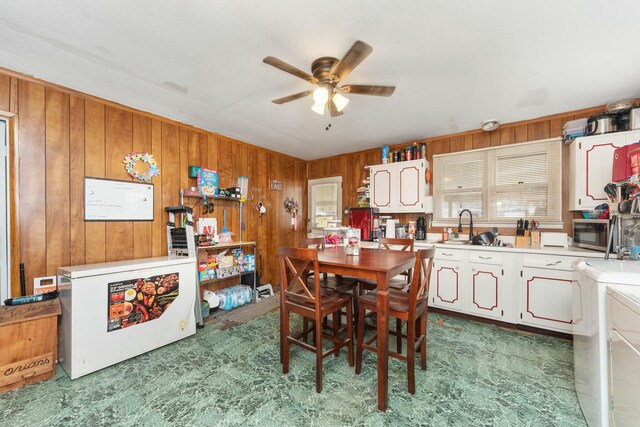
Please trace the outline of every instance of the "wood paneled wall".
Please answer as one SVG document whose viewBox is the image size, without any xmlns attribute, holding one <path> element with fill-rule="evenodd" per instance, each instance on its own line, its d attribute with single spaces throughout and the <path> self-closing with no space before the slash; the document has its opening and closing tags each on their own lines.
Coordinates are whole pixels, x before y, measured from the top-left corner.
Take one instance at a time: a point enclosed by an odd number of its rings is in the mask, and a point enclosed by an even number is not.
<svg viewBox="0 0 640 427">
<path fill-rule="evenodd" d="M 604 111 L 604 106 L 600 106 L 524 121 L 506 124 L 491 132 L 476 130 L 433 138 L 429 138 L 400 144 L 390 145 L 390 150 L 403 148 L 415 142 L 427 144 L 427 159 L 432 162 L 433 155 L 511 144 L 561 136 L 563 126 L 567 121 L 592 115 Z M 312 179 L 339 176 L 343 176 L 343 207 L 353 207 L 357 204 L 356 190 L 368 175 L 368 171 L 363 166 L 381 164 L 381 148 L 350 153 L 321 159 L 308 162 L 308 178 Z M 568 210 L 569 182 L 569 146 L 563 146 L 563 218 L 565 231 L 571 233 L 573 214 Z M 403 223 L 418 218 L 419 214 L 392 214 Z M 501 229 L 501 233 L 507 235 L 514 234 L 515 224 L 513 229 Z M 429 232 L 440 232 L 442 228 L 434 228 Z M 347 224 L 348 219 L 343 216 L 343 224 Z"/>
<path fill-rule="evenodd" d="M 306 162 L 298 159 L 96 98 L 7 71 L 0 71 L 0 115 L 16 114 L 19 167 L 18 195 L 19 248 L 12 247 L 13 254 L 25 264 L 27 292 L 31 293 L 34 277 L 56 274 L 56 267 L 166 255 L 166 215 L 163 207 L 179 205 L 179 189 L 196 185 L 195 180 L 188 177 L 188 165 L 197 165 L 218 170 L 220 184 L 222 188 L 236 185 L 238 176 L 249 176 L 250 200 L 246 203 L 244 240 L 255 240 L 258 244 L 258 257 L 256 261 L 264 282 L 278 283 L 277 248 L 281 245 L 295 245 L 306 233 L 304 221 L 295 232 L 283 205 L 284 199 L 289 195 L 300 202 L 300 218 L 306 217 Z M 153 154 L 159 165 L 161 174 L 154 179 L 154 222 L 84 222 L 84 176 L 130 180 L 122 161 L 125 155 L 132 151 L 147 151 Z M 223 208 L 227 209 L 228 226 L 237 240 L 240 229 L 239 206 L 236 202 L 218 201 L 213 216 L 217 217 L 221 228 Z M 283 192 L 269 191 L 268 179 L 278 179 L 284 182 Z M 260 223 L 256 206 L 261 200 L 268 210 Z M 12 295 L 19 295 L 19 283 L 12 279 Z M 193 206 L 198 199 L 186 199 L 186 204 Z M 196 208 L 195 213 L 200 216 L 203 210 Z"/>
</svg>

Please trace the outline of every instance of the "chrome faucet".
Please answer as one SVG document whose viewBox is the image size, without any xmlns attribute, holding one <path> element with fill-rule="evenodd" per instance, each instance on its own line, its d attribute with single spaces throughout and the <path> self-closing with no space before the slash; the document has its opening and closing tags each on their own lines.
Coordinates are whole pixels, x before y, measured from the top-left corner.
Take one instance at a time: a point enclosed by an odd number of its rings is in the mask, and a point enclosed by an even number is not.
<svg viewBox="0 0 640 427">
<path fill-rule="evenodd" d="M 464 212 L 468 212 L 470 217 L 469 230 L 469 241 L 471 241 L 473 237 L 473 216 L 471 211 L 467 209 L 462 209 L 464 210 L 460 211 L 459 218 L 458 232 L 462 232 L 463 231 L 462 226 L 462 216 Z"/>
</svg>

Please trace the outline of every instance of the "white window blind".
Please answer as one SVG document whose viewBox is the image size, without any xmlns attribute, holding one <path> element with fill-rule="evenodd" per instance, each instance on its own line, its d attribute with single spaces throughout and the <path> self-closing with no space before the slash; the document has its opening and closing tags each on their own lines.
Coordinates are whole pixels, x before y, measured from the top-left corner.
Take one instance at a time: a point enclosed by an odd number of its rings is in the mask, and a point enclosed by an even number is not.
<svg viewBox="0 0 640 427">
<path fill-rule="evenodd" d="M 550 224 L 554 223 L 561 224 L 561 169 L 562 155 L 560 142 L 555 139 L 538 142 L 511 145 L 505 147 L 477 150 L 434 157 L 434 193 L 436 204 L 434 218 L 435 222 L 446 222 L 457 217 L 463 208 L 473 211 L 474 221 L 481 223 L 510 224 L 513 219 L 525 218 L 538 220 Z"/>
<path fill-rule="evenodd" d="M 485 180 L 485 157 L 476 153 L 462 153 L 457 156 L 452 156 L 434 165 L 435 176 L 440 175 L 442 179 L 442 186 L 434 189 L 440 208 L 440 217 L 445 218 L 457 218 L 461 209 L 469 209 L 477 219 L 484 216 Z"/>
<path fill-rule="evenodd" d="M 443 176 L 444 190 L 448 190 L 472 188 L 476 188 L 483 187 L 483 180 L 484 176 L 483 165 L 483 161 L 480 159 L 470 161 L 450 163 L 445 163 L 443 170 Z"/>
</svg>

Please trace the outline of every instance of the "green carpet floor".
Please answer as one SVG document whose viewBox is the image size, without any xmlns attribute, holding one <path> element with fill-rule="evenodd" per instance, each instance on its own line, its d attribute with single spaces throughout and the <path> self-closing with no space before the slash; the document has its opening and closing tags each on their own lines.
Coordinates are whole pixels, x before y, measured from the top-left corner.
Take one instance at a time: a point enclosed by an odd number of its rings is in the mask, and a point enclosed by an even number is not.
<svg viewBox="0 0 640 427">
<path fill-rule="evenodd" d="M 314 355 L 303 349 L 292 347 L 291 372 L 283 376 L 279 362 L 278 313 L 273 312 L 235 328 L 220 330 L 216 324 L 208 326 L 192 337 L 73 381 L 59 368 L 54 379 L 0 395 L 0 425 L 9 427 L 30 426 L 372 426 L 586 426 L 576 397 L 573 381 L 572 345 L 564 340 L 509 331 L 493 326 L 430 313 L 427 372 L 416 370 L 416 395 L 406 392 L 406 364 L 392 359 L 389 368 L 389 409 L 385 414 L 376 411 L 376 366 L 374 353 L 365 352 L 362 375 L 357 376 L 348 365 L 345 352 L 338 358 L 326 358 L 324 366 L 324 391 L 315 394 Z"/>
</svg>

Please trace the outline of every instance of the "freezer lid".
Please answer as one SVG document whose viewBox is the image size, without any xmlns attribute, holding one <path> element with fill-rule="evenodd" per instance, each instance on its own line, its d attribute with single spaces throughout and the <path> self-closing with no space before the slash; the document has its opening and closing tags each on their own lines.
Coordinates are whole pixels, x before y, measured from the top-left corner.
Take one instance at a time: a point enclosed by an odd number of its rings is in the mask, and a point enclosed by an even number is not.
<svg viewBox="0 0 640 427">
<path fill-rule="evenodd" d="M 620 285 L 608 285 L 607 288 L 607 294 L 615 298 L 635 312 L 640 315 L 640 286 Z"/>
<path fill-rule="evenodd" d="M 118 261 L 114 262 L 92 264 L 63 267 L 58 267 L 58 274 L 74 279 L 86 277 L 90 277 L 144 269 L 158 268 L 167 266 L 187 264 L 191 263 L 196 264 L 196 257 L 187 257 L 167 256 L 165 257 L 160 257 Z"/>
<path fill-rule="evenodd" d="M 578 266 L 578 270 L 587 276 L 600 283 L 624 284 L 631 285 L 640 286 L 640 262 L 636 261 L 606 260 L 588 260 L 581 262 Z"/>
</svg>

